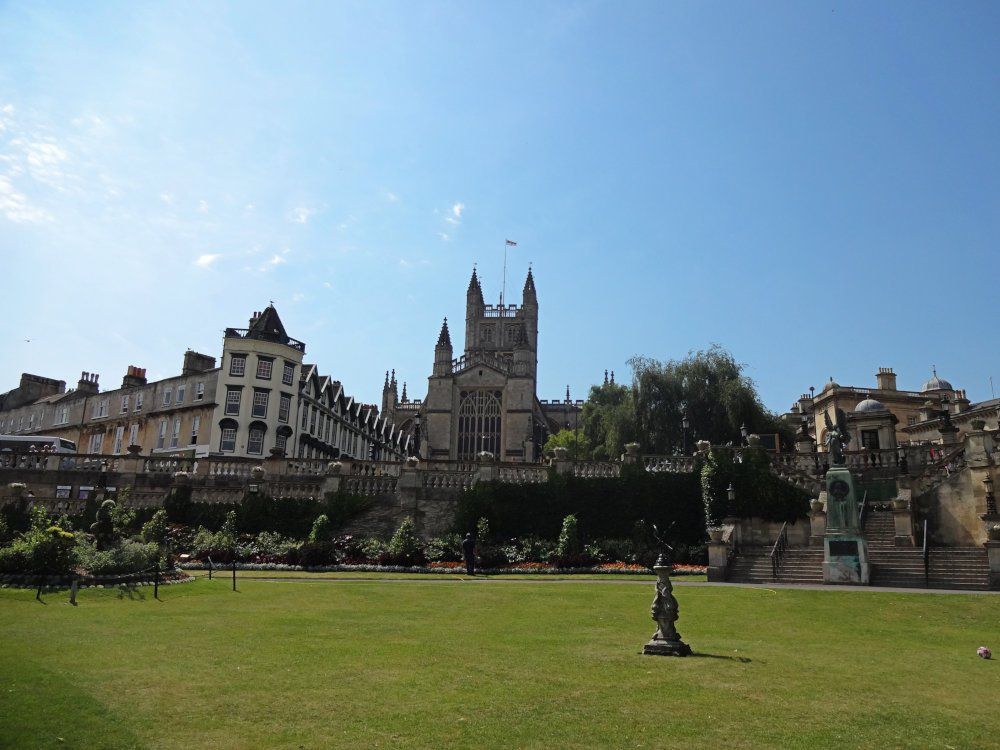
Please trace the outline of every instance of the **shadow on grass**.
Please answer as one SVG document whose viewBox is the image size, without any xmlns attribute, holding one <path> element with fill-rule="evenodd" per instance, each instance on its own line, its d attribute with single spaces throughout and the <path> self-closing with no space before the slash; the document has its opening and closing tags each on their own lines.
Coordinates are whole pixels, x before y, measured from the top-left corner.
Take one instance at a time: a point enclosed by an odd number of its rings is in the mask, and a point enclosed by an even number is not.
<svg viewBox="0 0 1000 750">
<path fill-rule="evenodd" d="M 711 654 L 705 653 L 693 652 L 688 656 L 695 658 L 704 658 L 726 660 L 742 663 L 751 663 L 752 659 L 745 657 L 726 655 Z"/>
</svg>

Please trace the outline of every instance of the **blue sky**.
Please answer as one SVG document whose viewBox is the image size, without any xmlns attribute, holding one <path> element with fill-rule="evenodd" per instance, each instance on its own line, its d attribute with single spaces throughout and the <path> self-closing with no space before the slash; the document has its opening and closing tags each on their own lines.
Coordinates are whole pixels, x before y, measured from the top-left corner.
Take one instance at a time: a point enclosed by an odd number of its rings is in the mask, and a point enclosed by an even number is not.
<svg viewBox="0 0 1000 750">
<path fill-rule="evenodd" d="M 15 386 L 22 370 L 75 381 L 82 369 L 101 373 L 102 387 L 116 387 L 129 363 L 156 377 L 177 374 L 185 348 L 218 354 L 222 333 L 274 299 L 291 335 L 307 342 L 307 356 L 363 400 L 378 401 L 385 369 L 392 368 L 422 397 L 442 316 L 460 322 L 471 264 L 478 263 L 488 301 L 499 297 L 504 238 L 520 243 L 508 256 L 508 300 L 518 300 L 528 263 L 533 262 L 540 301 L 539 397 L 581 396 L 609 368 L 625 381 L 629 356 L 677 357 L 716 342 L 746 363 L 768 406 L 784 410 L 800 393 L 833 375 L 842 384 L 873 385 L 876 368 L 893 365 L 903 388 L 918 388 L 932 366 L 975 399 L 989 398 L 991 374 L 1000 386 L 996 296 L 1000 267 L 1000 4 L 919 2 L 712 2 L 0 3 L 0 237 L 6 320 L 0 367 L 0 391 Z"/>
</svg>

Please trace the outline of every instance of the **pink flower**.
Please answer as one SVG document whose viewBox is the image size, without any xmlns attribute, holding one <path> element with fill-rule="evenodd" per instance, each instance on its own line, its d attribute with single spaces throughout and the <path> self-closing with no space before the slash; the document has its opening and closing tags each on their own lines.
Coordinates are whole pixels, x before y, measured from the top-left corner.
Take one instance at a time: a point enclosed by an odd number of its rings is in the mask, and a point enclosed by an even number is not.
<svg viewBox="0 0 1000 750">
<path fill-rule="evenodd" d="M 984 659 L 991 659 L 992 655 L 991 651 L 987 646 L 982 646 L 977 649 L 977 655 Z"/>
</svg>

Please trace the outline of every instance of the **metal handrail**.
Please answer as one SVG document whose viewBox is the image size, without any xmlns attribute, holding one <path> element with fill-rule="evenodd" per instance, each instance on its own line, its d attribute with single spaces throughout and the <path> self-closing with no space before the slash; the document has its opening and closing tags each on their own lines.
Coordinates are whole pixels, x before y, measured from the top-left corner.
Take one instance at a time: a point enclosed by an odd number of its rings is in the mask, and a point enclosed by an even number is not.
<svg viewBox="0 0 1000 750">
<path fill-rule="evenodd" d="M 787 538 L 787 528 L 788 522 L 786 521 L 782 526 L 777 539 L 773 547 L 770 555 L 772 570 L 772 577 L 777 579 L 781 560 L 787 548 L 788 543 Z"/>
<path fill-rule="evenodd" d="M 923 550 L 922 548 L 924 570 L 925 586 L 929 586 L 929 554 L 928 531 L 928 519 L 925 518 L 923 525 Z"/>
<path fill-rule="evenodd" d="M 863 534 L 864 528 L 864 521 L 865 513 L 867 509 L 867 500 L 868 490 L 865 490 L 863 498 L 860 504 L 859 515 L 859 529 Z"/>
</svg>

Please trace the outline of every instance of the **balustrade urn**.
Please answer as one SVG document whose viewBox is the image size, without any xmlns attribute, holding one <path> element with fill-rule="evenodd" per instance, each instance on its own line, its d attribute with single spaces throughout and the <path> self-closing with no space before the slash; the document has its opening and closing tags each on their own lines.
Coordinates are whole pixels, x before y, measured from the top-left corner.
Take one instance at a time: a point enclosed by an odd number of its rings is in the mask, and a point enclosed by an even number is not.
<svg viewBox="0 0 1000 750">
<path fill-rule="evenodd" d="M 178 471 L 174 472 L 172 476 L 174 484 L 181 486 L 185 486 L 190 484 L 190 474 L 186 471 Z"/>
<path fill-rule="evenodd" d="M 262 465 L 257 465 L 252 468 L 250 472 L 252 479 L 259 481 L 263 480 L 267 473 L 265 469 Z"/>
<path fill-rule="evenodd" d="M 340 475 L 344 467 L 341 462 L 337 461 L 338 462 L 328 462 L 326 469 L 326 474 L 329 476 L 333 476 Z"/>
</svg>

